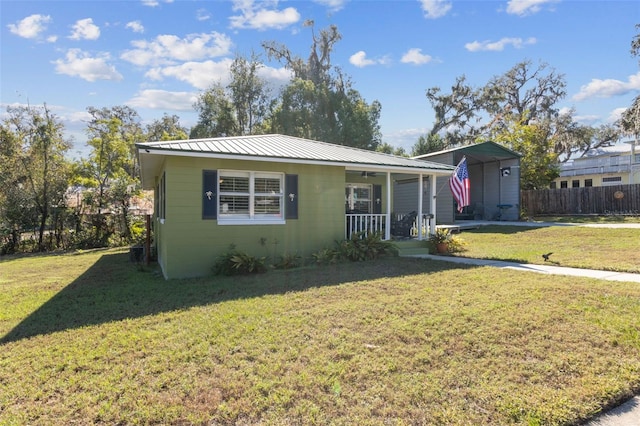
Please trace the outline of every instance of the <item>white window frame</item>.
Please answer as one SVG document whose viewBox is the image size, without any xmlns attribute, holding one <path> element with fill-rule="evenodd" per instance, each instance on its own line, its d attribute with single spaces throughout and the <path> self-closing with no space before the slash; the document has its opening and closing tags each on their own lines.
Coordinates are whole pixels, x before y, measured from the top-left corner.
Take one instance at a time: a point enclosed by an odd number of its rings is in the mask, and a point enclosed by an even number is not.
<svg viewBox="0 0 640 426">
<path fill-rule="evenodd" d="M 284 190 L 285 174 L 276 172 L 249 171 L 235 170 L 218 170 L 217 210 L 217 220 L 219 225 L 250 225 L 273 224 L 285 224 L 284 199 Z M 249 197 L 248 204 L 249 210 L 247 214 L 230 213 L 225 210 L 221 202 L 221 196 L 238 195 Z M 249 179 L 249 188 L 248 192 L 228 192 L 222 191 L 220 184 L 223 182 L 225 177 L 245 177 Z M 256 199 L 259 197 L 270 197 L 277 198 L 279 202 L 279 213 L 275 214 L 256 213 Z M 255 184 L 256 178 L 262 178 L 277 179 L 279 182 L 279 192 L 260 193 L 255 191 Z"/>
</svg>

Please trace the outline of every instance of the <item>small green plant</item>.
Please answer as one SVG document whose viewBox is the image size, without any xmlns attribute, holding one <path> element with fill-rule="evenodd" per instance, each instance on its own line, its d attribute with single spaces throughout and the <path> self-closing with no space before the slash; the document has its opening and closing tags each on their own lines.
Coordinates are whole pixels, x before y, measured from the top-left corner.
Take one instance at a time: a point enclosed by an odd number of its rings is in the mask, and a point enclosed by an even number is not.
<svg viewBox="0 0 640 426">
<path fill-rule="evenodd" d="M 213 270 L 214 274 L 219 275 L 231 276 L 232 275 L 242 275 L 256 273 L 261 273 L 266 271 L 265 261 L 264 257 L 259 258 L 237 250 L 234 244 L 229 246 L 229 251 L 226 252 L 219 256 L 214 265 Z"/>
<path fill-rule="evenodd" d="M 434 234 L 430 235 L 427 241 L 430 252 L 434 253 L 438 252 L 437 247 L 440 244 L 446 244 L 446 248 L 445 253 L 458 253 L 466 250 L 466 242 L 458 236 L 453 234 L 448 228 L 438 228 Z"/>
<path fill-rule="evenodd" d="M 337 263 L 340 257 L 338 252 L 336 250 L 329 248 L 325 248 L 316 252 L 311 255 L 313 262 L 322 265 L 334 264 Z"/>
<path fill-rule="evenodd" d="M 461 237 L 454 235 L 453 234 L 448 244 L 448 249 L 449 253 L 457 253 L 462 252 L 467 250 L 466 245 L 467 247 L 467 242 L 462 239 Z"/>
<path fill-rule="evenodd" d="M 234 275 L 234 264 L 232 260 L 233 256 L 234 256 L 238 253 L 234 244 L 230 244 L 228 251 L 220 255 L 216 260 L 212 269 L 215 275 L 226 275 L 224 276 Z"/>
<path fill-rule="evenodd" d="M 285 254 L 279 258 L 281 259 L 273 266 L 277 269 L 290 269 L 299 267 L 302 259 L 300 255 L 294 254 Z"/>
<path fill-rule="evenodd" d="M 243 274 L 262 273 L 266 271 L 265 260 L 264 256 L 259 258 L 248 254 L 243 252 L 239 252 L 231 258 L 233 265 L 233 269 L 239 273 L 237 274 Z"/>
<path fill-rule="evenodd" d="M 453 235 L 448 228 L 438 228 L 435 233 L 429 236 L 429 241 L 434 244 L 449 243 L 453 237 Z"/>
<path fill-rule="evenodd" d="M 358 233 L 353 233 L 350 238 L 337 243 L 337 251 L 341 258 L 352 261 L 357 261 L 372 260 L 387 255 L 397 255 L 398 251 L 395 245 L 389 241 L 383 241 L 379 233 L 372 233 L 366 234 L 362 232 Z"/>
</svg>

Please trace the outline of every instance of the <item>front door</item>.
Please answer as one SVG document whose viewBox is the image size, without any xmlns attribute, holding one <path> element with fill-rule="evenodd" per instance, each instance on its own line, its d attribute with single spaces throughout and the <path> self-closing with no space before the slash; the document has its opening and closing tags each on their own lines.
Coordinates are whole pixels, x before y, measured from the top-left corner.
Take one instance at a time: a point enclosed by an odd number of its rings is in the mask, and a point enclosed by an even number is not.
<svg viewBox="0 0 640 426">
<path fill-rule="evenodd" d="M 373 196 L 372 185 L 368 184 L 354 183 L 350 183 L 346 185 L 345 192 L 345 209 L 347 213 L 366 214 L 372 213 L 372 200 Z"/>
</svg>

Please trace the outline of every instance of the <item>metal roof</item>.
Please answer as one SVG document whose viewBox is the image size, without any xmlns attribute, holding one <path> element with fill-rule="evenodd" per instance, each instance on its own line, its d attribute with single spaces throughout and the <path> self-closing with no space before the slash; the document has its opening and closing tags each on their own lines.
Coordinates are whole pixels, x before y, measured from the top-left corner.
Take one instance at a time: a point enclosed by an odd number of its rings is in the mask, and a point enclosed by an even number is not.
<svg viewBox="0 0 640 426">
<path fill-rule="evenodd" d="M 137 143 L 142 171 L 143 185 L 147 179 L 152 179 L 147 183 L 152 185 L 155 169 L 160 166 L 159 157 L 166 156 L 186 156 L 291 163 L 343 166 L 352 170 L 370 170 L 398 172 L 408 172 L 443 175 L 450 174 L 453 170 L 452 166 L 418 159 L 414 159 L 312 140 L 277 134 L 259 135 L 155 142 Z"/>
<path fill-rule="evenodd" d="M 520 158 L 522 154 L 520 154 L 492 141 L 488 141 L 475 144 L 462 146 L 446 150 L 430 153 L 415 157 L 417 159 L 430 159 L 436 156 L 448 153 L 460 153 L 459 158 L 456 157 L 455 161 L 458 161 L 463 155 L 467 156 L 470 164 L 474 163 L 489 162 L 498 160 L 502 160 Z"/>
</svg>

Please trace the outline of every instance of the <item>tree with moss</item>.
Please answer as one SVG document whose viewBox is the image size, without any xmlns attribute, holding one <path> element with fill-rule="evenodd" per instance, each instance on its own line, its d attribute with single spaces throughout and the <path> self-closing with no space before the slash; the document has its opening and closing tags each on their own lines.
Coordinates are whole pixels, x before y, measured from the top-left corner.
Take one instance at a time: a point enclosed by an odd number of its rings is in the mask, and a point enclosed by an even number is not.
<svg viewBox="0 0 640 426">
<path fill-rule="evenodd" d="M 513 123 L 519 123 L 523 125 L 535 124 L 539 131 L 540 140 L 556 154 L 559 161 L 567 161 L 574 156 L 584 155 L 590 150 L 615 144 L 620 139 L 620 133 L 616 126 L 607 125 L 596 128 L 582 125 L 576 122 L 573 111 L 561 112 L 558 107 L 559 102 L 566 96 L 566 82 L 564 76 L 545 63 L 534 64 L 528 59 L 517 64 L 502 75 L 494 76 L 484 87 L 474 88 L 467 84 L 464 76 L 457 78 L 449 93 L 442 93 L 439 87 L 427 89 L 427 97 L 435 112 L 434 124 L 429 134 L 441 136 L 447 148 L 474 143 L 489 139 L 494 135 L 509 131 Z"/>
<path fill-rule="evenodd" d="M 381 134 L 378 122 L 380 117 L 381 105 L 377 100 L 369 104 L 353 86 L 349 77 L 344 74 L 340 68 L 331 64 L 331 53 L 342 37 L 335 25 L 321 30 L 317 35 L 313 29 L 314 21 L 307 21 L 306 25 L 312 28 L 312 41 L 310 53 L 306 60 L 292 53 L 288 47 L 273 41 L 262 43 L 269 57 L 282 62 L 293 73 L 293 79 L 283 90 L 280 96 L 272 107 L 269 126 L 270 131 L 301 137 L 371 150 L 375 150 L 381 142 Z"/>
</svg>

